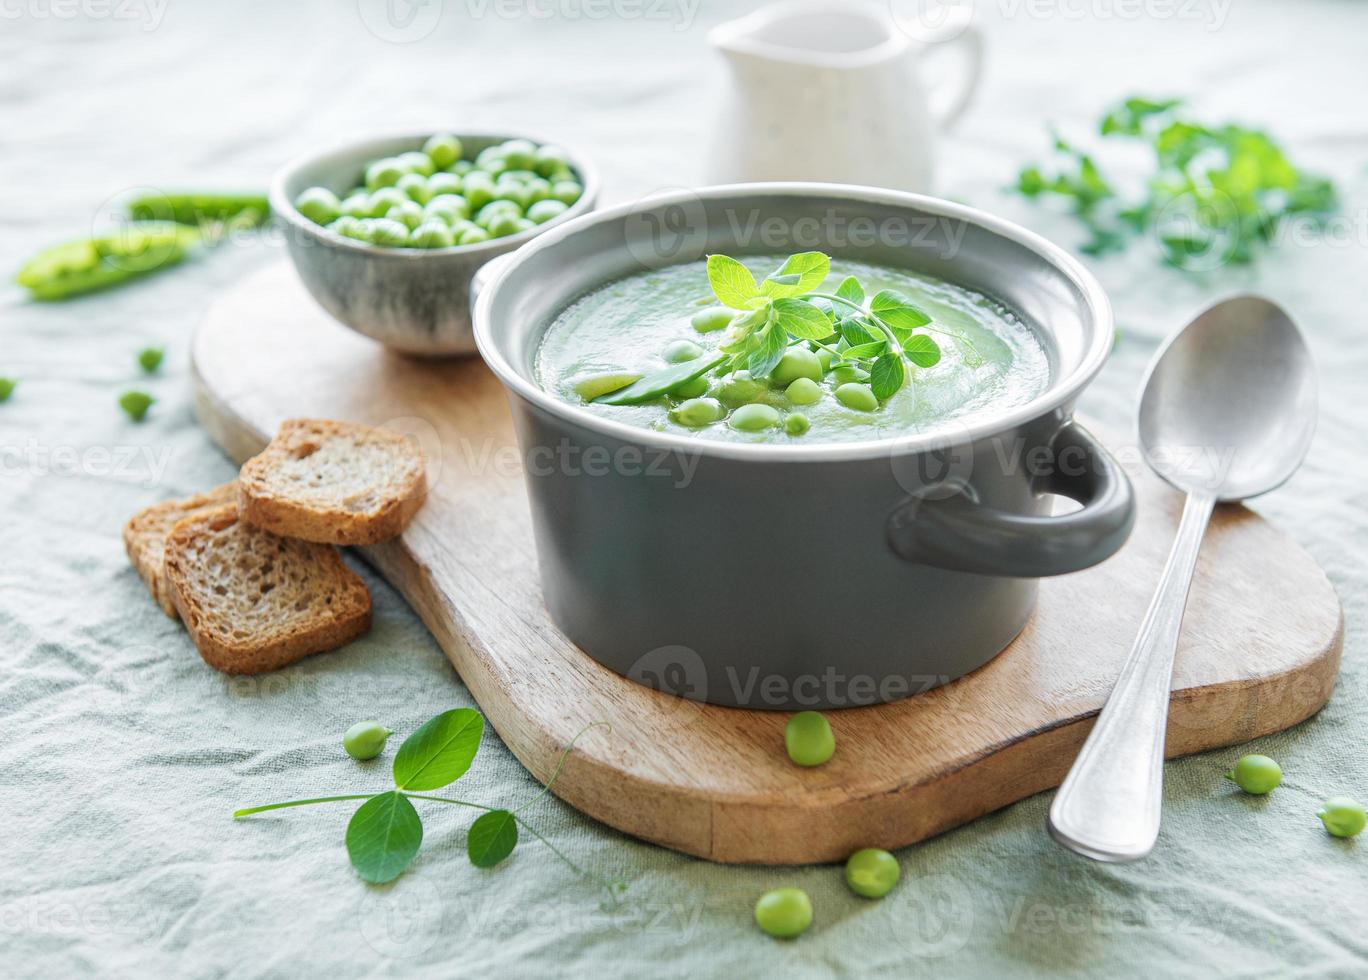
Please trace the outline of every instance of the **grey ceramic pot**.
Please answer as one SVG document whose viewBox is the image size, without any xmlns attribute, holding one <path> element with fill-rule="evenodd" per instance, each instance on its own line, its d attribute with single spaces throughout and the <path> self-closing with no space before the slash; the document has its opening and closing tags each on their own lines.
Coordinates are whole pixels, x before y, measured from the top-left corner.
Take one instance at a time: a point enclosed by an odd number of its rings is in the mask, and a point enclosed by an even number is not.
<svg viewBox="0 0 1368 980">
<path fill-rule="evenodd" d="M 1018 634 L 1035 606 L 1038 577 L 1080 570 L 1114 554 L 1129 534 L 1135 512 L 1129 481 L 1103 448 L 1070 417 L 1075 400 L 1101 367 L 1113 340 L 1111 309 L 1097 281 L 1064 251 L 1019 227 L 969 208 L 908 193 L 826 184 L 750 184 L 664 196 L 584 217 L 548 233 L 491 268 L 476 302 L 475 331 L 481 354 L 508 390 L 524 461 L 546 604 L 560 629 L 591 656 L 616 671 L 672 693 L 726 705 L 782 709 L 847 706 L 895 700 L 957 678 L 990 660 Z M 1038 398 L 997 415 L 896 438 L 854 443 L 735 444 L 641 429 L 600 417 L 540 389 L 533 361 L 544 329 L 568 303 L 597 286 L 652 266 L 697 259 L 708 253 L 779 254 L 810 249 L 931 274 L 998 298 L 1035 325 L 1049 353 L 1053 380 Z M 1081 508 L 1052 517 L 1048 493 L 1073 497 Z"/>
<path fill-rule="evenodd" d="M 569 165 L 580 177 L 585 192 L 565 213 L 533 230 L 479 244 L 431 250 L 379 248 L 335 234 L 302 216 L 292 204 L 300 192 L 311 186 L 323 186 L 340 195 L 355 186 L 367 162 L 420 148 L 431 133 L 373 138 L 298 159 L 279 170 L 271 186 L 270 203 L 273 214 L 283 225 L 289 254 L 304 284 L 319 304 L 341 323 L 394 349 L 419 356 L 467 355 L 475 351 L 469 311 L 469 292 L 472 275 L 489 260 L 512 251 L 543 232 L 592 210 L 598 193 L 598 175 L 587 159 L 569 152 Z M 520 136 L 539 144 L 551 142 L 523 134 L 459 134 L 468 156 L 490 145 Z"/>
</svg>

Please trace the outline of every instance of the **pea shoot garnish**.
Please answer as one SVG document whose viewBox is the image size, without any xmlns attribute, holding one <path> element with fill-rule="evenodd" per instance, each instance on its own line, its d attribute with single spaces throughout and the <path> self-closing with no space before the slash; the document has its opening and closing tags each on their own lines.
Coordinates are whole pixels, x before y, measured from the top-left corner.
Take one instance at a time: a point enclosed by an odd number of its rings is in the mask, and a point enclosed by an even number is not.
<svg viewBox="0 0 1368 980">
<path fill-rule="evenodd" d="M 706 268 L 710 287 L 721 306 L 696 313 L 691 321 L 700 334 L 726 329 L 721 345 L 705 357 L 693 351 L 679 362 L 592 400 L 609 405 L 635 405 L 677 393 L 710 372 L 748 372 L 751 380 L 767 380 L 786 386 L 805 378 L 815 383 L 828 370 L 847 373 L 863 390 L 846 394 L 855 407 L 873 411 L 908 382 L 908 366 L 929 368 L 941 361 L 941 348 L 930 335 L 932 318 L 895 289 L 883 289 L 869 297 L 857 278 L 849 275 L 830 293 L 820 289 L 832 270 L 830 256 L 814 251 L 790 255 L 776 271 L 759 282 L 745 265 L 728 255 L 709 255 Z M 755 418 L 753 428 L 765 428 L 772 420 Z M 808 386 L 799 385 L 797 392 L 801 399 Z"/>
<path fill-rule="evenodd" d="M 1281 223 L 1294 215 L 1324 216 L 1337 206 L 1335 186 L 1327 178 L 1298 169 L 1268 133 L 1235 124 L 1207 126 L 1183 114 L 1180 100 L 1159 100 L 1131 97 L 1109 112 L 1098 126 L 1102 137 L 1140 140 L 1152 150 L 1155 166 L 1143 197 L 1126 198 L 1104 174 L 1092 155 L 1056 135 L 1053 145 L 1061 164 L 1052 174 L 1033 164 L 1019 171 L 1015 190 L 1028 198 L 1052 197 L 1065 202 L 1092 236 L 1080 248 L 1092 256 L 1124 251 L 1141 234 L 1152 233 L 1159 241 L 1164 261 L 1176 268 L 1199 271 L 1210 267 L 1213 258 L 1236 265 L 1250 264 L 1273 239 Z"/>
<path fill-rule="evenodd" d="M 156 400 L 152 395 L 139 390 L 131 390 L 122 394 L 119 399 L 118 404 L 133 422 L 140 422 L 144 420 L 149 410 Z"/>
<path fill-rule="evenodd" d="M 18 383 L 17 379 L 6 377 L 0 377 L 0 403 L 7 401 L 12 395 Z"/>
<path fill-rule="evenodd" d="M 137 360 L 140 367 L 146 374 L 153 374 L 158 370 L 164 358 L 164 348 L 159 346 L 149 346 L 140 351 L 137 356 Z"/>
<path fill-rule="evenodd" d="M 391 881 L 406 870 L 418 852 L 423 836 L 422 822 L 412 801 L 439 803 L 485 811 L 473 821 L 467 833 L 467 858 L 477 868 L 491 868 L 506 859 L 517 846 L 520 828 L 535 836 L 579 875 L 588 875 L 518 815 L 550 791 L 576 741 L 592 727 L 610 728 L 605 722 L 596 722 L 583 729 L 564 749 L 552 774 L 539 793 L 513 809 L 431 795 L 461 778 L 470 769 L 479 747 L 484 728 L 484 717 L 475 709 L 461 708 L 441 713 L 418 728 L 399 747 L 392 766 L 393 789 L 377 793 L 348 794 L 305 799 L 256 806 L 235 811 L 234 819 L 283 808 L 363 799 L 346 828 L 345 843 L 351 863 L 362 880 L 377 884 Z M 621 889 L 621 882 L 604 882 L 612 895 Z M 375 738 L 380 744 L 375 754 L 383 750 L 383 739 Z M 387 733 L 376 722 L 368 724 Z"/>
</svg>

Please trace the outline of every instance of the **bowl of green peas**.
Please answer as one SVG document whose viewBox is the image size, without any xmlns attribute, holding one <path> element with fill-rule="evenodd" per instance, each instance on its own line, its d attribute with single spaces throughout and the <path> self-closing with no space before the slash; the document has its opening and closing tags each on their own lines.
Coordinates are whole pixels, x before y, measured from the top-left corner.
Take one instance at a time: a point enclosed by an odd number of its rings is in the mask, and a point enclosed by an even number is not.
<svg viewBox="0 0 1368 980">
<path fill-rule="evenodd" d="M 591 211 L 598 193 L 598 177 L 589 163 L 562 146 L 525 136 L 439 132 L 372 138 L 301 158 L 284 167 L 273 180 L 269 204 L 285 230 L 287 248 L 298 273 L 312 296 L 339 322 L 393 349 L 420 356 L 464 355 L 475 352 L 469 309 L 472 282 L 479 269 L 492 259 L 515 249 L 549 227 Z"/>
</svg>

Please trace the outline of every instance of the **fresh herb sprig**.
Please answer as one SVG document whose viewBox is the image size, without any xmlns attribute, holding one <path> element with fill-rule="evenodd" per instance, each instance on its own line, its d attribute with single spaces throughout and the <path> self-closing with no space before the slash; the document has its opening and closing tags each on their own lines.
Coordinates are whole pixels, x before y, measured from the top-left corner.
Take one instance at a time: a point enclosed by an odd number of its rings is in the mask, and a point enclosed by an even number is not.
<svg viewBox="0 0 1368 980">
<path fill-rule="evenodd" d="M 1052 174 L 1033 164 L 1020 170 L 1014 190 L 1032 199 L 1049 196 L 1065 201 L 1091 234 L 1081 249 L 1092 256 L 1124 251 L 1138 236 L 1149 233 L 1157 237 L 1164 261 L 1182 270 L 1210 269 L 1213 259 L 1237 265 L 1251 264 L 1272 240 L 1282 222 L 1293 215 L 1323 216 L 1337 208 L 1337 194 L 1331 180 L 1298 169 L 1267 133 L 1235 124 L 1206 126 L 1183 115 L 1180 100 L 1129 98 L 1106 114 L 1098 127 L 1101 136 L 1141 140 L 1153 150 L 1154 170 L 1147 181 L 1144 197 L 1127 199 L 1104 175 L 1091 155 L 1056 135 L 1053 144 L 1062 163 Z"/>
<path fill-rule="evenodd" d="M 490 868 L 507 859 L 518 843 L 520 828 L 533 835 L 578 874 L 589 875 L 518 815 L 550 791 L 576 741 L 592 727 L 611 727 L 598 721 L 581 730 L 563 751 L 551 777 L 536 796 L 512 809 L 429 794 L 459 780 L 472 766 L 484 729 L 484 717 L 472 708 L 459 708 L 439 714 L 418 728 L 400 746 L 392 765 L 394 788 L 383 792 L 335 795 L 254 806 L 234 811 L 235 819 L 284 808 L 363 799 L 347 826 L 345 841 L 351 863 L 361 878 L 372 883 L 390 882 L 408 868 L 422 844 L 423 826 L 412 800 L 449 804 L 484 811 L 471 825 L 467 833 L 467 857 L 475 867 Z M 612 893 L 621 889 L 620 882 L 604 882 Z"/>
<path fill-rule="evenodd" d="M 716 353 L 657 371 L 624 388 L 595 399 L 600 403 L 614 405 L 640 404 L 668 394 L 711 371 L 728 372 L 746 370 L 755 379 L 768 378 L 790 347 L 805 343 L 830 353 L 834 364 L 847 364 L 869 371 L 872 391 L 883 402 L 898 392 L 908 380 L 907 363 L 926 369 L 941 360 L 940 346 L 925 331 L 932 330 L 931 317 L 896 290 L 884 289 L 867 298 L 862 283 L 848 275 L 831 294 L 819 290 L 830 273 L 830 256 L 812 251 L 790 255 L 776 271 L 758 283 L 749 269 L 735 258 L 718 254 L 707 257 L 707 279 L 718 302 L 736 313 Z"/>
</svg>

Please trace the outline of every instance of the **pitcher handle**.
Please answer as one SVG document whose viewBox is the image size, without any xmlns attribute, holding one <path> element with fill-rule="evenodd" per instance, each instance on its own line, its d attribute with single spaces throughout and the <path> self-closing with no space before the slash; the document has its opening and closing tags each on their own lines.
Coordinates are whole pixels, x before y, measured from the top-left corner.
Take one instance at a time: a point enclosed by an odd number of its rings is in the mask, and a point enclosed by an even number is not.
<svg viewBox="0 0 1368 980">
<path fill-rule="evenodd" d="M 929 112 L 942 131 L 949 131 L 957 122 L 975 95 L 981 80 L 984 44 L 983 34 L 972 21 L 973 8 L 950 0 L 934 9 L 946 12 L 935 25 L 924 23 L 929 17 L 923 13 L 914 31 L 910 24 L 904 28 L 925 46 L 923 63 L 931 66 L 950 60 L 959 66 L 949 71 L 923 72 L 923 78 L 927 79 Z"/>
</svg>

